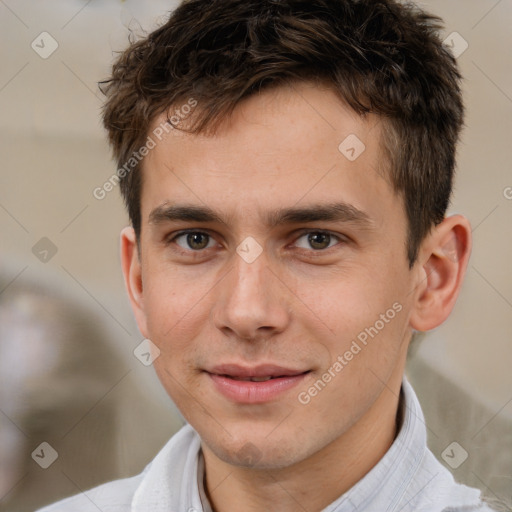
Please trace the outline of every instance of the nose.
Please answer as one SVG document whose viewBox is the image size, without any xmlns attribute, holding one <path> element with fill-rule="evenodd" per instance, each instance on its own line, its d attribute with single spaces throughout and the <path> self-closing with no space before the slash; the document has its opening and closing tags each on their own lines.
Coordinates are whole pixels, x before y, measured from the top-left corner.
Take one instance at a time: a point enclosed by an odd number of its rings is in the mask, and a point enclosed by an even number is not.
<svg viewBox="0 0 512 512">
<path fill-rule="evenodd" d="M 289 296 L 287 300 L 285 287 L 270 269 L 264 251 L 254 262 L 248 263 L 236 253 L 233 257 L 233 265 L 226 276 L 219 284 L 218 295 L 212 309 L 212 319 L 216 328 L 220 330 L 227 336 L 234 338 L 253 341 L 261 339 L 267 339 L 285 330 L 290 321 Z"/>
</svg>

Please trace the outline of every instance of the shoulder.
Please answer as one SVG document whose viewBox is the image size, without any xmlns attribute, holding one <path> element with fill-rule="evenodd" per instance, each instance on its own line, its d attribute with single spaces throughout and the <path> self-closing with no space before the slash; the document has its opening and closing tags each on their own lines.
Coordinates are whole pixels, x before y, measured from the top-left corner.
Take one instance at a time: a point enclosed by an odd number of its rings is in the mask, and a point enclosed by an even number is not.
<svg viewBox="0 0 512 512">
<path fill-rule="evenodd" d="M 136 476 L 130 478 L 122 479 L 106 483 L 94 488 L 44 507 L 35 512 L 68 512 L 71 510 L 74 512 L 98 512 L 99 509 L 103 512 L 130 512 L 133 496 L 143 477 L 144 472 Z"/>
<path fill-rule="evenodd" d="M 498 512 L 482 501 L 482 495 L 480 490 L 455 481 L 452 474 L 437 459 L 430 450 L 427 449 L 422 467 L 424 480 L 431 475 L 428 483 L 422 482 L 422 489 L 426 490 L 417 496 L 418 502 L 411 508 L 416 512 L 431 512 L 435 511 L 444 512 Z"/>
<path fill-rule="evenodd" d="M 190 425 L 186 424 L 175 434 L 171 438 L 155 457 L 138 476 L 112 481 L 39 509 L 35 512 L 105 512 L 130 512 L 136 500 L 151 501 L 157 494 L 161 499 L 165 490 L 169 496 L 163 497 L 170 502 L 174 489 L 181 488 L 182 481 L 189 479 L 195 468 L 194 464 L 197 463 L 197 455 L 200 445 L 199 436 Z"/>
</svg>

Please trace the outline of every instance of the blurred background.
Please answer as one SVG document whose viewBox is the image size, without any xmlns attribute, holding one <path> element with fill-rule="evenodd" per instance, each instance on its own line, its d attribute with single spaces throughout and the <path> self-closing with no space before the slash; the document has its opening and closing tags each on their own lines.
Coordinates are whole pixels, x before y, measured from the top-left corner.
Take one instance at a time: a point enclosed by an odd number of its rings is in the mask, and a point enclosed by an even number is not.
<svg viewBox="0 0 512 512">
<path fill-rule="evenodd" d="M 138 33 L 155 29 L 178 3 L 173 1 L 97 0 L 0 0 L 0 231 L 0 511 L 25 512 L 106 481 L 139 473 L 183 422 L 142 356 L 145 352 L 126 297 L 119 262 L 119 232 L 128 222 L 117 188 L 100 201 L 92 195 L 116 170 L 100 124 L 101 95 L 96 83 L 107 76 L 116 51 L 126 48 L 129 27 Z M 512 3 L 508 0 L 429 0 L 419 5 L 445 19 L 444 39 L 457 56 L 465 79 L 467 124 L 460 147 L 455 195 L 450 213 L 464 213 L 473 225 L 474 248 L 463 292 L 449 321 L 413 344 L 407 371 L 425 411 L 430 447 L 457 480 L 482 489 L 489 498 L 512 510 L 512 145 L 509 138 L 512 131 Z"/>
</svg>

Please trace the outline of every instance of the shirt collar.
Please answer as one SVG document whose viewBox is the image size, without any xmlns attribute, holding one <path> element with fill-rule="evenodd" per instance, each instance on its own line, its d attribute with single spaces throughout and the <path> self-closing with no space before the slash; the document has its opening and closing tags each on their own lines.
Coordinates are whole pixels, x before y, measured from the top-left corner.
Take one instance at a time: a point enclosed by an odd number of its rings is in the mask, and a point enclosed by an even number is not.
<svg viewBox="0 0 512 512">
<path fill-rule="evenodd" d="M 196 431 L 188 424 L 176 433 L 145 469 L 142 481 L 136 490 L 133 498 L 131 512 L 167 512 L 171 511 L 196 512 L 205 512 L 209 509 L 203 508 L 199 491 L 203 486 L 202 478 L 203 470 L 199 464 L 200 459 L 200 438 Z"/>
<path fill-rule="evenodd" d="M 342 496 L 326 508 L 323 512 L 348 512 L 378 510 L 382 512 L 389 512 L 394 511 L 406 492 L 424 457 L 426 450 L 426 429 L 423 414 L 415 393 L 404 376 L 399 404 L 399 416 L 402 420 L 399 426 L 399 432 L 393 443 L 382 459 L 356 484 Z"/>
</svg>

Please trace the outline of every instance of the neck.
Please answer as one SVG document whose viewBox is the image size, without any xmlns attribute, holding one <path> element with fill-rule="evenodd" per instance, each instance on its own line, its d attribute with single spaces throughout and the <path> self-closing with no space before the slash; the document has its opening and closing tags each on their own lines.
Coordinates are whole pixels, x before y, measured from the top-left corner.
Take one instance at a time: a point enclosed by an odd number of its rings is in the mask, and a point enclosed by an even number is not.
<svg viewBox="0 0 512 512">
<path fill-rule="evenodd" d="M 313 455 L 290 466 L 278 469 L 258 469 L 233 466 L 217 458 L 207 447 L 203 446 L 203 453 L 205 461 L 205 489 L 214 512 L 237 512 L 241 510 L 248 512 L 262 512 L 270 510 L 278 510 L 282 512 L 295 512 L 299 509 L 308 510 L 322 510 L 346 492 L 367 474 L 383 457 L 393 442 L 397 434 L 397 416 L 400 381 L 391 389 L 385 388 L 370 410 L 342 435 Z"/>
</svg>

